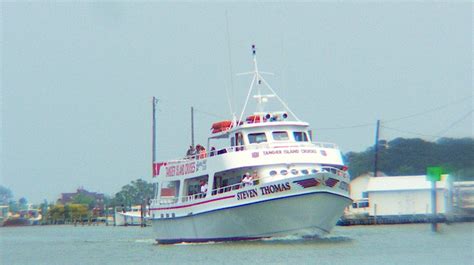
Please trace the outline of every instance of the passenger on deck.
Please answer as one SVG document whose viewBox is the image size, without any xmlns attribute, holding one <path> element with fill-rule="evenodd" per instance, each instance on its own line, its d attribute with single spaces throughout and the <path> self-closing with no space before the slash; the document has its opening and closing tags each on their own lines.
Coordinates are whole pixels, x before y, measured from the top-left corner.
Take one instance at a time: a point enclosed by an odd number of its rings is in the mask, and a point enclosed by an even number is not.
<svg viewBox="0 0 474 265">
<path fill-rule="evenodd" d="M 201 179 L 200 184 L 201 197 L 206 197 L 206 195 L 208 188 L 207 181 L 206 183 L 203 179 L 202 181 Z"/>
<path fill-rule="evenodd" d="M 250 176 L 249 172 L 246 172 L 243 176 L 242 182 L 244 186 L 249 186 L 253 185 L 253 179 L 251 175 Z"/>
<path fill-rule="evenodd" d="M 216 155 L 216 148 L 215 147 L 211 147 L 210 152 L 210 156 L 212 156 Z"/>
<path fill-rule="evenodd" d="M 186 155 L 188 159 L 191 159 L 196 153 L 196 151 L 193 145 L 190 145 L 189 149 L 187 151 Z"/>
<path fill-rule="evenodd" d="M 198 157 L 199 159 L 203 159 L 206 158 L 206 150 L 203 146 L 199 145 L 198 144 L 199 148 L 197 151 Z"/>
<path fill-rule="evenodd" d="M 197 144 L 195 150 L 195 158 L 198 159 L 199 159 L 199 154 L 201 150 L 202 146 L 199 144 Z"/>
</svg>

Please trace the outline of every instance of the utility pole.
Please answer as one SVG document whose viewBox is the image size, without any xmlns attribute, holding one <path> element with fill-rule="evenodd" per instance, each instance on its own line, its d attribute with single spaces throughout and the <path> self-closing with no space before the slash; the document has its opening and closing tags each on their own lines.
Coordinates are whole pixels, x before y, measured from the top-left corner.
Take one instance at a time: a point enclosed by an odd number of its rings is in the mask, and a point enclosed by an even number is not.
<svg viewBox="0 0 474 265">
<path fill-rule="evenodd" d="M 378 165 L 378 156 L 379 138 L 380 120 L 377 120 L 376 129 L 375 143 L 374 150 L 374 177 L 377 177 Z"/>
<path fill-rule="evenodd" d="M 194 148 L 194 109 L 195 108 L 191 107 L 191 144 Z"/>
<path fill-rule="evenodd" d="M 153 101 L 152 103 L 153 107 L 152 118 L 152 163 L 153 167 L 152 173 L 152 177 L 154 177 L 154 164 L 156 160 L 156 105 L 158 101 L 159 100 L 155 97 L 153 97 Z"/>
</svg>

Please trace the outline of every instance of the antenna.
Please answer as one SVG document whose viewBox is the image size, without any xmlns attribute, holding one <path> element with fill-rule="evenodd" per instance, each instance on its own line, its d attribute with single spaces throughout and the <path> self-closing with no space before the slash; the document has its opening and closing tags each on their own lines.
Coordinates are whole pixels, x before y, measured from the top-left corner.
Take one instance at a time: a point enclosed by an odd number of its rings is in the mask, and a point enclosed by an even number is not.
<svg viewBox="0 0 474 265">
<path fill-rule="evenodd" d="M 228 88 L 226 88 L 227 99 L 228 101 L 230 113 L 232 116 L 234 121 L 235 119 L 235 114 L 232 107 L 233 90 L 233 84 L 232 65 L 231 55 L 230 42 L 229 24 L 228 19 L 228 14 L 227 9 L 225 13 L 226 19 L 226 35 L 228 50 L 229 67 L 230 79 L 230 88 L 231 92 L 229 94 Z"/>
<path fill-rule="evenodd" d="M 275 75 L 272 73 L 260 71 L 259 72 L 256 53 L 256 47 L 254 43 L 252 46 L 252 51 L 254 66 L 254 70 L 250 72 L 246 72 L 237 74 L 238 75 L 253 75 L 252 81 L 250 86 L 244 106 L 240 115 L 239 122 L 241 121 L 244 113 L 251 93 L 254 88 L 255 82 L 257 82 L 258 88 L 258 92 L 254 97 L 257 101 L 257 110 L 262 113 L 264 109 L 264 104 L 267 102 L 269 98 L 276 97 L 286 110 L 298 121 L 300 121 L 298 117 L 291 111 L 287 105 L 276 93 L 262 76 L 262 74 Z M 272 94 L 262 95 L 260 87 L 263 84 L 270 90 Z"/>
</svg>

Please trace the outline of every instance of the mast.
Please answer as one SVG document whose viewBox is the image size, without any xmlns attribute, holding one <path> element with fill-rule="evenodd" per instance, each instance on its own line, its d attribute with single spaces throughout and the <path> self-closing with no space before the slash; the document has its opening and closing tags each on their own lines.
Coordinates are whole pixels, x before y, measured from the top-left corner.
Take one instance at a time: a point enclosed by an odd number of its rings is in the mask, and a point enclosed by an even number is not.
<svg viewBox="0 0 474 265">
<path fill-rule="evenodd" d="M 191 144 L 194 148 L 194 109 L 191 105 Z"/>
<path fill-rule="evenodd" d="M 264 111 L 264 104 L 267 103 L 269 98 L 276 97 L 286 110 L 298 121 L 300 121 L 298 117 L 294 114 L 284 101 L 280 98 L 268 83 L 263 77 L 262 74 L 266 74 L 273 75 L 273 73 L 259 71 L 258 66 L 256 52 L 256 46 L 252 44 L 252 51 L 254 67 L 254 70 L 250 72 L 240 73 L 236 75 L 253 75 L 252 81 L 249 89 L 245 103 L 238 121 L 242 121 L 243 116 L 247 106 L 249 98 L 256 82 L 258 86 L 257 94 L 253 96 L 257 101 L 257 111 L 261 113 Z M 262 84 L 266 86 L 271 93 L 272 94 L 263 95 L 262 96 L 260 86 Z"/>
</svg>

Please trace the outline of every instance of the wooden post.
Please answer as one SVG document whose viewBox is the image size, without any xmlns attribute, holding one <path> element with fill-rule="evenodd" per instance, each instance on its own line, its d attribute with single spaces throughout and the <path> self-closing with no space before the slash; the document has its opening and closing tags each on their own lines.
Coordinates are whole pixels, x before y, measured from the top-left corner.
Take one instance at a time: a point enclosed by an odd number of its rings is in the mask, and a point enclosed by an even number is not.
<svg viewBox="0 0 474 265">
<path fill-rule="evenodd" d="M 432 212 L 432 216 L 431 229 L 433 232 L 437 232 L 438 228 L 437 221 L 437 214 L 436 187 L 436 181 L 432 180 L 434 181 L 431 181 L 431 196 Z"/>
<path fill-rule="evenodd" d="M 377 206 L 378 205 L 374 204 L 374 223 L 377 224 Z"/>
<path fill-rule="evenodd" d="M 113 225 L 116 226 L 116 217 L 115 219 L 116 213 L 116 206 L 114 206 L 113 210 L 114 208 L 113 215 Z"/>
</svg>

